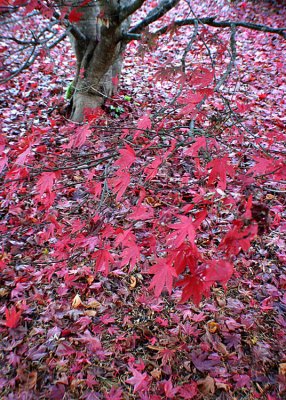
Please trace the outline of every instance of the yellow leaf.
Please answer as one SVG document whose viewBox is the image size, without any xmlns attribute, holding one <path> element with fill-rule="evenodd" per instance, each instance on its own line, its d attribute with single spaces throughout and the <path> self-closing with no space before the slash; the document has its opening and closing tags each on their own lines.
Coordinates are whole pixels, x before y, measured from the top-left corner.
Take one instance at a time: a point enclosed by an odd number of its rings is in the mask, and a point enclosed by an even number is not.
<svg viewBox="0 0 286 400">
<path fill-rule="evenodd" d="M 219 324 L 213 321 L 209 321 L 211 322 L 208 322 L 207 327 L 208 325 L 208 329 L 210 333 L 214 333 L 218 331 L 219 329 Z"/>
</svg>

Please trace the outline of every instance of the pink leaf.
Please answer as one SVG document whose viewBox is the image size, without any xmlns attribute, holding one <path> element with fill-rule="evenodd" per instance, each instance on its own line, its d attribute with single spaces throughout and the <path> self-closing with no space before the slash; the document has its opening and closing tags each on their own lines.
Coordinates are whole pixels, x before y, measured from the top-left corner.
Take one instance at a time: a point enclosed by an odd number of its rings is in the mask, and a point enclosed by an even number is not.
<svg viewBox="0 0 286 400">
<path fill-rule="evenodd" d="M 126 380 L 126 383 L 128 383 L 134 386 L 134 393 L 144 390 L 148 386 L 149 382 L 147 373 L 146 372 L 143 374 L 138 371 L 134 368 L 130 367 L 129 369 L 131 373 L 132 371 L 133 377 Z"/>
<path fill-rule="evenodd" d="M 150 114 L 146 114 L 138 120 L 137 124 L 137 128 L 138 128 L 136 132 L 135 131 L 134 140 L 136 140 L 143 132 L 144 131 L 148 129 L 151 129 L 151 125 Z"/>
<path fill-rule="evenodd" d="M 234 269 L 233 264 L 225 260 L 212 260 L 207 263 L 206 269 L 204 273 L 204 280 L 207 282 L 219 282 L 223 284 L 227 283 L 227 281 L 231 278 Z"/>
<path fill-rule="evenodd" d="M 43 172 L 38 180 L 37 185 L 37 189 L 40 195 L 41 195 L 45 192 L 51 192 L 52 187 L 56 179 L 56 174 L 53 172 Z"/>
<path fill-rule="evenodd" d="M 178 392 L 178 388 L 175 387 L 174 389 L 171 378 L 169 380 L 164 383 L 164 390 L 166 397 L 171 399 L 175 397 L 176 393 Z"/>
<path fill-rule="evenodd" d="M 28 156 L 30 156 L 32 148 L 31 147 L 30 145 L 29 147 L 18 156 L 15 162 L 15 164 L 22 166 L 24 165 Z"/>
<path fill-rule="evenodd" d="M 252 224 L 248 226 L 244 226 L 244 222 L 240 220 L 236 220 L 232 222 L 234 226 L 232 230 L 228 232 L 221 242 L 218 248 L 226 250 L 228 255 L 237 255 L 241 250 L 246 251 L 250 248 L 251 242 L 255 237 L 257 233 L 258 228 L 256 223 L 252 223 Z"/>
<path fill-rule="evenodd" d="M 123 392 L 121 388 L 112 387 L 110 391 L 107 393 L 105 393 L 105 400 L 122 400 L 123 398 Z"/>
<path fill-rule="evenodd" d="M 141 204 L 137 206 L 132 208 L 133 212 L 129 215 L 129 218 L 133 220 L 145 220 L 152 219 L 154 216 L 154 210 L 150 207 L 146 207 Z"/>
<path fill-rule="evenodd" d="M 208 86 L 212 83 L 214 76 L 214 69 L 210 70 L 204 67 L 197 67 L 191 74 L 191 78 L 189 81 L 190 86 L 193 87 L 200 89 L 204 88 Z"/>
<path fill-rule="evenodd" d="M 3 152 L 0 160 L 0 174 L 3 171 L 6 166 L 8 166 L 8 158 L 6 154 L 4 153 Z"/>
</svg>

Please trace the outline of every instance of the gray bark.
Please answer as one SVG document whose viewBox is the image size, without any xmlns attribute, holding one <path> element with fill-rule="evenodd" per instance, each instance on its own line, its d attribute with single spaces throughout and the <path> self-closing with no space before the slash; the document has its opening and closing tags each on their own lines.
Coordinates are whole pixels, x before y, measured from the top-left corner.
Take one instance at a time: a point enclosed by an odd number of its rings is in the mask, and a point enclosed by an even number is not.
<svg viewBox="0 0 286 400">
<path fill-rule="evenodd" d="M 119 21 L 120 6 L 125 1 L 110 0 L 108 1 L 98 1 L 77 9 L 81 16 L 80 20 L 75 25 L 77 32 L 71 31 L 71 41 L 77 60 L 77 70 L 76 77 L 73 84 L 74 90 L 72 101 L 72 109 L 71 120 L 78 122 L 82 122 L 84 118 L 84 109 L 93 109 L 102 105 L 105 99 L 115 93 L 116 88 L 111 80 L 116 77 L 120 78 L 123 57 L 122 56 L 125 46 L 121 39 L 123 30 L 127 30 L 130 22 L 128 18 L 123 21 Z"/>
</svg>

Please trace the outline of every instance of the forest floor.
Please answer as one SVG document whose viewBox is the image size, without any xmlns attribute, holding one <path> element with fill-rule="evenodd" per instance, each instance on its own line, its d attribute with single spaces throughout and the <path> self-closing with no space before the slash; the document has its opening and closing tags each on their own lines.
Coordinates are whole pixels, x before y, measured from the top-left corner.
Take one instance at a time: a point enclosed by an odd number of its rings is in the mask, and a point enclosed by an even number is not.
<svg viewBox="0 0 286 400">
<path fill-rule="evenodd" d="M 75 62 L 66 43 L 53 50 L 51 56 L 36 62 L 31 69 L 1 87 L 2 115 L 0 145 L 8 155 L 8 165 L 1 190 L 0 231 L 3 248 L 0 260 L 0 398 L 4 400 L 59 399 L 113 400 L 128 399 L 209 399 L 231 400 L 255 399 L 278 400 L 286 397 L 286 216 L 285 209 L 286 41 L 278 36 L 239 28 L 236 34 L 236 58 L 233 70 L 221 89 L 202 106 L 202 114 L 192 118 L 182 107 L 186 87 L 182 88 L 178 69 L 194 31 L 193 26 L 162 37 L 158 43 L 130 44 L 126 51 L 125 66 L 118 95 L 108 101 L 103 112 L 90 116 L 89 124 L 79 127 L 69 122 L 64 90 L 73 76 Z M 165 252 L 169 241 L 178 241 L 181 246 L 192 240 L 189 232 L 182 240 L 173 233 L 177 215 L 192 214 L 203 221 L 197 230 L 196 247 L 205 258 L 212 259 L 222 250 L 218 245 L 235 220 L 249 217 L 258 230 L 250 244 L 247 235 L 227 243 L 227 250 L 234 249 L 230 259 L 236 267 L 226 286 L 222 276 L 212 288 L 209 297 L 191 293 L 188 301 L 181 303 L 182 290 L 177 286 L 168 294 L 169 287 L 158 298 L 149 287 L 151 279 L 149 269 Z M 244 20 L 280 27 L 285 25 L 286 10 L 281 1 L 204 1 L 192 0 L 193 13 L 198 17 L 218 15 L 218 19 Z M 185 60 L 191 71 L 199 65 L 209 70 L 216 58 L 216 75 L 221 76 L 229 60 L 229 31 L 205 27 Z M 228 176 L 221 171 L 211 179 L 209 173 L 213 154 L 227 158 L 231 164 L 222 164 Z M 134 161 L 133 147 L 139 160 L 130 169 L 131 179 L 128 190 L 117 171 Z M 170 22 L 176 16 L 188 16 L 187 1 L 172 12 L 164 22 Z M 151 164 L 158 154 L 165 160 L 162 166 Z M 209 148 L 197 140 L 206 136 Z"/>
</svg>

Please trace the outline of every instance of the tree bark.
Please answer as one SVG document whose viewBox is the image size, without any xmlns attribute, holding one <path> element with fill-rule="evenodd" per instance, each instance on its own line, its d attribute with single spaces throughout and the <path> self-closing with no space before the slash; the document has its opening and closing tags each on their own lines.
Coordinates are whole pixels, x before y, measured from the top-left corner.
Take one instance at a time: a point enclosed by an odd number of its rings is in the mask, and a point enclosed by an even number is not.
<svg viewBox="0 0 286 400">
<path fill-rule="evenodd" d="M 77 70 L 75 79 L 73 83 L 74 90 L 72 100 L 72 110 L 71 119 L 76 122 L 82 122 L 86 112 L 101 106 L 104 102 L 106 98 L 112 96 L 116 91 L 117 87 L 114 82 L 115 77 L 120 78 L 122 65 L 123 53 L 125 46 L 121 39 L 123 30 L 127 29 L 129 25 L 129 19 L 120 22 L 118 17 L 119 13 L 118 2 L 111 0 L 93 3 L 90 3 L 86 6 L 76 9 L 80 16 L 80 20 L 75 25 L 78 33 L 71 31 L 71 40 L 77 61 Z"/>
</svg>

